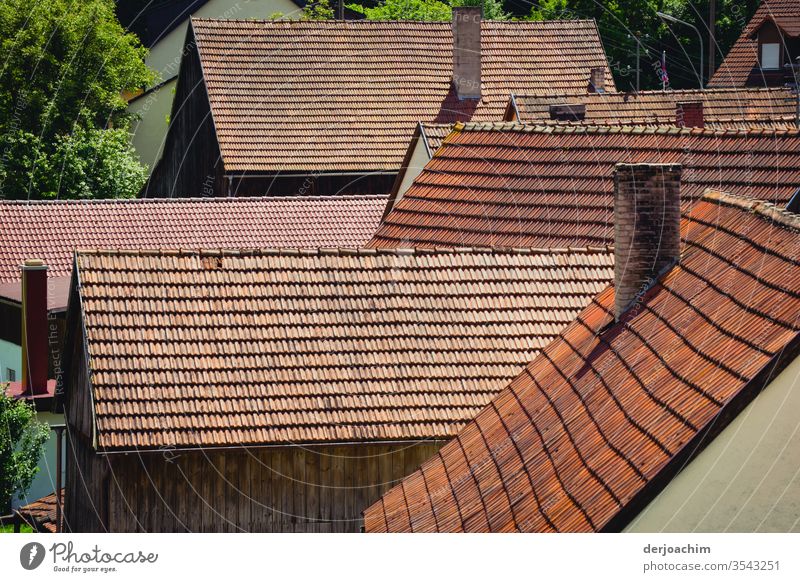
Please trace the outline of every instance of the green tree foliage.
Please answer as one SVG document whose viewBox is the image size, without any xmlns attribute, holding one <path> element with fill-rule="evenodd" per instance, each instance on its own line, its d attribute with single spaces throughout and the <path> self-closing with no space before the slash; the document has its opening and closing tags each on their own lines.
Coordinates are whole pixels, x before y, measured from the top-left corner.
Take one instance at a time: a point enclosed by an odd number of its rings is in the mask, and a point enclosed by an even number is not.
<svg viewBox="0 0 800 582">
<path fill-rule="evenodd" d="M 10 198 L 131 196 L 142 186 L 145 175 L 127 141 L 120 139 L 130 125 L 123 93 L 151 85 L 157 78 L 143 63 L 147 52 L 134 34 L 126 33 L 117 21 L 112 0 L 1 0 L 0 5 L 0 53 L 3 57 L 0 67 L 0 197 Z M 109 186 L 107 181 L 119 176 L 123 181 L 119 186 Z M 50 176 L 61 168 L 67 172 L 61 176 Z M 77 159 L 84 155 L 96 156 L 92 159 Z"/>
<path fill-rule="evenodd" d="M 308 3 L 304 6 L 301 18 L 303 20 L 329 20 L 334 18 L 334 13 L 329 1 L 330 0 L 317 0 Z"/>
<path fill-rule="evenodd" d="M 407 20 L 444 21 L 452 19 L 452 7 L 483 5 L 485 19 L 502 20 L 509 18 L 503 7 L 502 0 L 385 0 L 375 7 L 369 7 L 351 3 L 348 8 L 363 14 L 370 20 Z"/>
<path fill-rule="evenodd" d="M 0 135 L 0 149 L 6 157 L 5 163 L 0 164 L 0 189 L 18 194 L 16 198 L 32 198 L 50 199 L 125 198 L 134 197 L 146 181 L 147 174 L 145 166 L 139 163 L 131 145 L 128 131 L 121 129 L 84 129 L 77 126 L 72 133 L 57 135 L 52 143 L 46 143 L 36 135 L 19 130 Z"/>
<path fill-rule="evenodd" d="M 13 494 L 23 498 L 29 488 L 38 468 L 38 462 L 43 452 L 44 444 L 49 436 L 49 425 L 37 421 L 35 409 L 24 400 L 16 400 L 6 395 L 5 385 L 0 385 L 0 512 L 7 513 Z"/>
<path fill-rule="evenodd" d="M 662 51 L 666 51 L 671 86 L 678 88 L 695 88 L 699 86 L 700 42 L 695 32 L 686 26 L 662 21 L 655 12 L 660 11 L 674 16 L 695 26 L 703 34 L 704 58 L 707 60 L 709 0 L 615 0 L 604 2 L 593 0 L 535 0 L 528 18 L 536 20 L 588 18 L 596 20 L 617 85 L 620 90 L 629 90 L 634 87 L 637 39 L 641 42 L 641 89 L 660 87 L 660 80 L 652 65 L 659 60 Z M 716 0 L 716 66 L 720 65 L 724 57 L 757 7 L 759 0 Z"/>
</svg>

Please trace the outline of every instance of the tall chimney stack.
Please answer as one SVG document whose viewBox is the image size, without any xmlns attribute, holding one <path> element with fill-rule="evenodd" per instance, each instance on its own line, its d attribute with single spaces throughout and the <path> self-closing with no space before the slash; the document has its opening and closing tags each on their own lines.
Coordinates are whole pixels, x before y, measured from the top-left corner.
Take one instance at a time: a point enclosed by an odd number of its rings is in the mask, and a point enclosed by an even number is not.
<svg viewBox="0 0 800 582">
<path fill-rule="evenodd" d="M 680 164 L 616 164 L 614 176 L 615 188 L 614 193 L 615 315 L 618 320 L 632 305 L 639 296 L 654 284 L 663 271 L 678 262 L 680 250 L 680 190 L 681 168 Z"/>
<path fill-rule="evenodd" d="M 590 77 L 589 92 L 600 93 L 605 93 L 605 67 L 593 67 L 590 71 Z"/>
<path fill-rule="evenodd" d="M 459 99 L 480 99 L 481 95 L 481 32 L 482 6 L 465 6 L 452 8 L 453 52 L 453 81 Z"/>
<path fill-rule="evenodd" d="M 704 107 L 702 101 L 688 101 L 686 102 L 678 102 L 676 105 L 676 125 L 679 127 L 693 127 L 704 128 Z"/>
<path fill-rule="evenodd" d="M 22 273 L 22 393 L 26 395 L 40 395 L 47 394 L 48 369 L 47 271 L 47 267 L 41 259 L 27 259 L 21 267 Z"/>
</svg>

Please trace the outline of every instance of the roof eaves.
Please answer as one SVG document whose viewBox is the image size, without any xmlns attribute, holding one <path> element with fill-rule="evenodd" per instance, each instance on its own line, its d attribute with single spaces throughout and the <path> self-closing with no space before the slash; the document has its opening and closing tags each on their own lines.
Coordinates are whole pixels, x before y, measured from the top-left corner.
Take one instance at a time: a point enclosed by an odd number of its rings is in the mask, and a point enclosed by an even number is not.
<svg viewBox="0 0 800 582">
<path fill-rule="evenodd" d="M 704 450 L 756 397 L 776 377 L 793 361 L 800 355 L 800 332 L 797 332 L 791 340 L 733 396 L 706 425 L 687 441 L 656 475 L 637 493 L 623 505 L 617 513 L 598 530 L 601 532 L 620 532 L 672 481 L 674 477 Z"/>
<path fill-rule="evenodd" d="M 77 261 L 80 256 L 135 257 L 189 257 L 193 256 L 206 257 L 282 257 L 297 256 L 310 257 L 333 256 L 417 256 L 478 255 L 497 256 L 522 255 L 608 254 L 614 252 L 611 245 L 604 246 L 591 246 L 556 248 L 498 247 L 447 247 L 369 248 L 341 247 L 297 248 L 224 249 L 79 249 L 75 251 Z"/>
</svg>

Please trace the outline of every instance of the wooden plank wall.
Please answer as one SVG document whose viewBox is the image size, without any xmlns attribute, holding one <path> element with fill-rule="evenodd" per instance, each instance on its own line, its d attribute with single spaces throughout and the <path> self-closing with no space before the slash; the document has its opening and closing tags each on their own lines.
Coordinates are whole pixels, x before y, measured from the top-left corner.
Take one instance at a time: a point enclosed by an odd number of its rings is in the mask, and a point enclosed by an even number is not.
<svg viewBox="0 0 800 582">
<path fill-rule="evenodd" d="M 156 453 L 112 455 L 113 468 L 109 496 L 109 526 L 111 531 L 300 532 L 358 532 L 362 524 L 361 512 L 404 476 L 408 475 L 439 449 L 442 443 L 421 443 L 413 445 L 342 445 L 322 447 L 289 447 L 216 451 L 184 452 L 166 450 Z"/>
<path fill-rule="evenodd" d="M 199 58 L 191 25 L 187 31 L 185 55 L 181 63 L 170 119 L 170 124 L 162 157 L 139 197 L 218 197 L 227 195 L 227 185 L 223 175 L 223 166 Z"/>
<path fill-rule="evenodd" d="M 74 314 L 74 320 L 78 323 L 72 326 L 70 336 L 63 346 L 68 352 L 62 356 L 66 358 L 68 365 L 65 369 L 65 419 L 71 433 L 80 435 L 87 442 L 91 442 L 93 434 L 93 417 L 91 387 L 86 364 L 87 360 L 84 341 L 83 328 L 78 314 Z"/>
<path fill-rule="evenodd" d="M 106 531 L 109 508 L 106 491 L 108 483 L 109 469 L 107 459 L 95 453 L 88 443 L 70 427 L 65 440 L 66 454 L 66 469 L 64 511 L 66 531 L 79 532 L 102 532 Z"/>
</svg>

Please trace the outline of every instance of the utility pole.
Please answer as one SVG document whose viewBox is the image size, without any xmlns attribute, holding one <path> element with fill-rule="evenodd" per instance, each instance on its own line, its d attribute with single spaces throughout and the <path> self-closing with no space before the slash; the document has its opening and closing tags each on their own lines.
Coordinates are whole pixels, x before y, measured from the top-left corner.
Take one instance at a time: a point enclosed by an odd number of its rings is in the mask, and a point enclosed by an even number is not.
<svg viewBox="0 0 800 582">
<path fill-rule="evenodd" d="M 709 19 L 708 23 L 709 37 L 708 60 L 708 70 L 707 79 L 711 79 L 715 71 L 715 47 L 716 49 L 715 36 L 716 10 L 716 0 L 709 0 Z"/>
<path fill-rule="evenodd" d="M 700 67 L 697 69 L 700 83 L 699 83 L 701 91 L 704 87 L 704 83 L 703 79 L 704 75 L 704 67 L 703 63 L 704 57 L 704 52 L 703 37 L 697 27 L 685 21 L 679 19 L 671 15 L 659 11 L 656 12 L 657 16 L 667 21 L 674 23 L 681 24 L 690 28 L 697 34 L 700 46 Z"/>
</svg>

